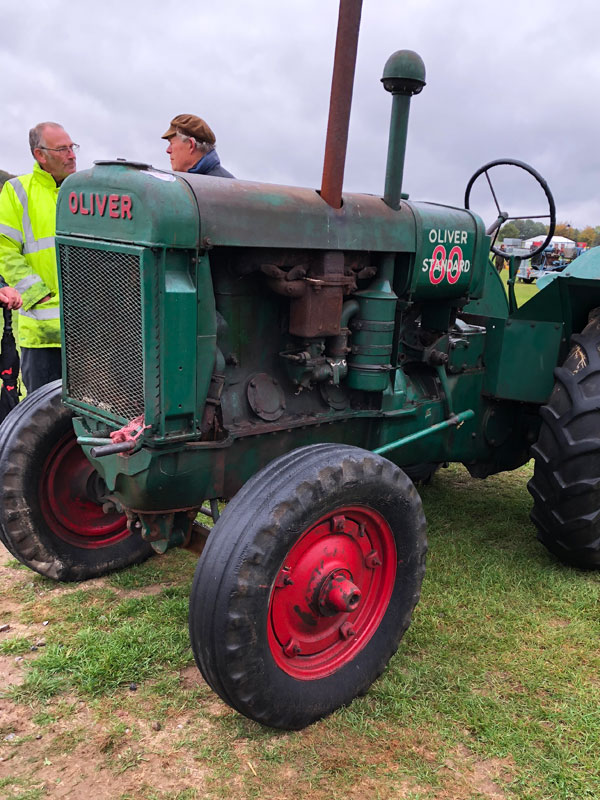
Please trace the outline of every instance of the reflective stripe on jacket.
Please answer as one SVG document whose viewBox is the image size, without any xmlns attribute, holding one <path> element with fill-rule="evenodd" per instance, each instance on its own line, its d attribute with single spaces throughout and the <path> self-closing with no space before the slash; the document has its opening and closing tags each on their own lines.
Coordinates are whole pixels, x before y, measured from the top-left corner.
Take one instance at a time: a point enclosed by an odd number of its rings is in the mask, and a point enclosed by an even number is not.
<svg viewBox="0 0 600 800">
<path fill-rule="evenodd" d="M 57 267 L 55 247 L 56 206 L 59 189 L 53 177 L 35 162 L 33 172 L 7 181 L 0 193 L 0 272 L 8 283 L 19 291 L 23 298 L 23 307 L 19 310 L 18 340 L 22 347 L 60 347 L 60 321 Z M 43 303 L 39 302 L 49 294 L 51 299 Z"/>
</svg>

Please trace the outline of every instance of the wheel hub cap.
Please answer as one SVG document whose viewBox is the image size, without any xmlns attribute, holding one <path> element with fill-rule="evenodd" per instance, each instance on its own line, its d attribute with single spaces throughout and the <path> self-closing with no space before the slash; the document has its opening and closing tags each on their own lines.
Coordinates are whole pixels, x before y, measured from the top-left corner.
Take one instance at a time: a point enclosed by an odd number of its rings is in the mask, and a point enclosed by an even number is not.
<svg viewBox="0 0 600 800">
<path fill-rule="evenodd" d="M 351 661 L 375 633 L 386 611 L 395 584 L 397 559 L 394 536 L 385 519 L 375 510 L 364 507 L 343 507 L 323 517 L 303 531 L 290 550 L 274 582 L 271 594 L 268 630 L 270 648 L 277 664 L 286 672 L 301 679 L 314 680 L 331 674 Z"/>
<path fill-rule="evenodd" d="M 127 528 L 125 515 L 117 512 L 105 513 L 99 495 L 99 477 L 77 443 L 74 433 L 69 433 L 58 442 L 46 459 L 39 488 L 41 509 L 46 522 L 57 537 L 75 546 L 87 549 L 95 549 L 108 546 L 130 535 Z"/>
<path fill-rule="evenodd" d="M 322 616 L 332 616 L 341 612 L 355 612 L 358 608 L 362 594 L 359 588 L 352 582 L 351 577 L 346 570 L 336 570 L 323 580 L 319 592 L 318 609 Z"/>
</svg>

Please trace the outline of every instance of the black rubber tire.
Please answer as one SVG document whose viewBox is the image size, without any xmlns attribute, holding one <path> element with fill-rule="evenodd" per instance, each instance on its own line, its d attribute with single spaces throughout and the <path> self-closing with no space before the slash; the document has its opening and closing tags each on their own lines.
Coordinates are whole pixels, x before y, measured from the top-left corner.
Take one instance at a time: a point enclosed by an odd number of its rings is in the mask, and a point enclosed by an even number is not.
<svg viewBox="0 0 600 800">
<path fill-rule="evenodd" d="M 38 573 L 58 581 L 80 581 L 100 576 L 143 561 L 155 552 L 138 534 L 132 534 L 117 541 L 87 548 L 59 538 L 46 521 L 41 504 L 42 471 L 54 447 L 71 433 L 75 436 L 72 426 L 72 412 L 61 403 L 61 380 L 42 386 L 16 406 L 0 426 L 0 539 L 15 558 Z"/>
<path fill-rule="evenodd" d="M 440 468 L 441 464 L 434 462 L 425 462 L 421 463 L 409 465 L 401 467 L 415 485 L 428 485 L 431 481 L 436 471 Z"/>
<path fill-rule="evenodd" d="M 535 460 L 534 474 L 527 487 L 535 500 L 531 518 L 538 530 L 538 539 L 564 563 L 585 569 L 600 568 L 600 319 L 597 308 L 583 332 L 572 337 L 573 346 L 563 365 L 555 370 L 555 385 L 547 405 L 541 408 L 542 423 L 538 440 L 532 449 Z"/>
<path fill-rule="evenodd" d="M 409 625 L 413 609 L 418 601 L 425 568 L 426 524 L 419 495 L 405 473 L 386 459 L 352 446 L 324 444 L 301 448 L 278 458 L 248 481 L 230 502 L 214 528 L 197 567 L 190 598 L 190 637 L 196 662 L 206 681 L 223 700 L 250 719 L 275 728 L 301 729 L 365 693 L 386 666 Z M 300 679 L 289 674 L 277 664 L 268 641 L 269 610 L 276 579 L 291 550 L 313 523 L 348 504 L 377 512 L 391 531 L 397 556 L 391 595 L 379 625 L 352 659 L 345 660 L 332 674 L 314 679 Z"/>
</svg>

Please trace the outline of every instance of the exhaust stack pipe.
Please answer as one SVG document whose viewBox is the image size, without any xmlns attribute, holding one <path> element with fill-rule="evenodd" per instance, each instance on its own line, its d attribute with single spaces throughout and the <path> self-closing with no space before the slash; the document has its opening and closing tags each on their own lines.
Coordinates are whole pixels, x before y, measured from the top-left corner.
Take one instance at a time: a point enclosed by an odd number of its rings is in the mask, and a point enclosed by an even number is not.
<svg viewBox="0 0 600 800">
<path fill-rule="evenodd" d="M 385 65 L 382 80 L 385 89 L 393 94 L 384 195 L 383 200 L 391 208 L 397 210 L 400 206 L 410 104 L 410 98 L 414 95 L 420 93 L 425 85 L 425 64 L 416 52 L 408 50 L 400 50 L 391 55 Z"/>
<path fill-rule="evenodd" d="M 337 209 L 341 207 L 342 190 L 354 78 L 362 4 L 362 0 L 340 0 L 338 23 L 325 151 L 321 191 L 322 198 L 331 206 Z"/>
</svg>

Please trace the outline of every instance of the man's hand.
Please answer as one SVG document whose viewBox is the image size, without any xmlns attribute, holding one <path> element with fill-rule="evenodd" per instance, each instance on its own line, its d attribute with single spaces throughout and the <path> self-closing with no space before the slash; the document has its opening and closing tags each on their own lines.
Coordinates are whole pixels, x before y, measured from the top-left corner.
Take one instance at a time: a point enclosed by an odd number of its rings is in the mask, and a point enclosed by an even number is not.
<svg viewBox="0 0 600 800">
<path fill-rule="evenodd" d="M 11 287 L 2 287 L 0 290 L 0 303 L 9 309 L 19 309 L 23 303 L 21 296 L 17 290 Z"/>
</svg>

